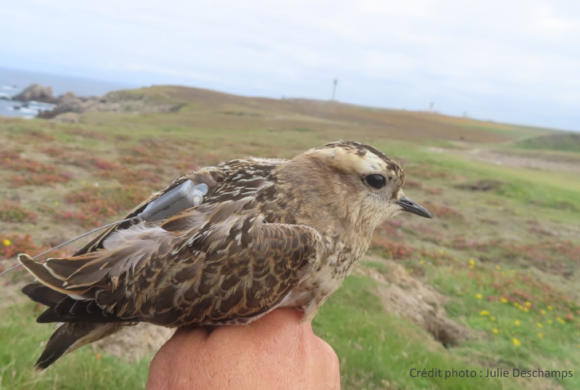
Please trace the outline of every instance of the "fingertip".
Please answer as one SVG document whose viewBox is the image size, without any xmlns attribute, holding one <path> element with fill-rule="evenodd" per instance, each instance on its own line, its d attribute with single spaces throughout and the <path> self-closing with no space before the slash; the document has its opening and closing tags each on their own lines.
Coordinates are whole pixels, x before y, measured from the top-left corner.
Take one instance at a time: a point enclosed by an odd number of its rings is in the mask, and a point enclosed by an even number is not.
<svg viewBox="0 0 580 390">
<path fill-rule="evenodd" d="M 337 372 L 339 368 L 339 361 L 337 353 L 334 349 L 329 343 L 317 336 L 316 337 L 318 340 L 318 347 L 321 354 L 323 358 L 329 362 Z"/>
</svg>

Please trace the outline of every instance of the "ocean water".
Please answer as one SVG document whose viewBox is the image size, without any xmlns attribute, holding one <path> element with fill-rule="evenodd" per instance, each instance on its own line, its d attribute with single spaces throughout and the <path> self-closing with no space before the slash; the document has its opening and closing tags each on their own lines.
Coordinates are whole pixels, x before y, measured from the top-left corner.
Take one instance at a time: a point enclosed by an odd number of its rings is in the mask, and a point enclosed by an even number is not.
<svg viewBox="0 0 580 390">
<path fill-rule="evenodd" d="M 31 84 L 37 84 L 53 87 L 53 96 L 58 96 L 64 93 L 71 91 L 80 96 L 101 96 L 111 91 L 137 87 L 132 85 L 58 75 L 25 71 L 20 70 L 0 68 L 0 116 L 17 116 L 27 118 L 33 118 L 42 110 L 51 110 L 55 106 L 49 104 L 37 102 L 30 102 L 27 103 L 8 100 L 22 91 Z"/>
</svg>

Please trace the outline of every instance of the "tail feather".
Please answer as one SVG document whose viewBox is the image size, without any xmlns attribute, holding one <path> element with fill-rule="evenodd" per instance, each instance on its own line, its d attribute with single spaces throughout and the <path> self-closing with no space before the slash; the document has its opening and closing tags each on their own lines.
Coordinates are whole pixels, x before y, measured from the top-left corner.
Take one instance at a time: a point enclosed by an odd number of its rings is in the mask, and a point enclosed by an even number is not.
<svg viewBox="0 0 580 390">
<path fill-rule="evenodd" d="M 67 295 L 61 293 L 51 289 L 49 287 L 45 286 L 38 282 L 34 282 L 27 285 L 21 291 L 26 295 L 33 301 L 45 305 L 49 307 L 54 307 L 61 301 L 67 297 Z"/>
<path fill-rule="evenodd" d="M 85 288 L 80 290 L 76 289 L 66 289 L 64 285 L 64 281 L 54 276 L 44 264 L 36 263 L 29 255 L 21 254 L 18 257 L 19 262 L 41 283 L 51 289 L 66 295 L 74 294 L 81 295 L 89 289 Z"/>
<path fill-rule="evenodd" d="M 43 370 L 47 368 L 57 360 L 66 354 L 71 352 L 87 344 L 97 341 L 114 333 L 119 330 L 122 325 L 117 323 L 98 324 L 98 323 L 91 324 L 85 323 L 65 323 L 58 328 L 49 339 L 40 357 L 35 365 L 35 369 L 39 370 Z"/>
</svg>

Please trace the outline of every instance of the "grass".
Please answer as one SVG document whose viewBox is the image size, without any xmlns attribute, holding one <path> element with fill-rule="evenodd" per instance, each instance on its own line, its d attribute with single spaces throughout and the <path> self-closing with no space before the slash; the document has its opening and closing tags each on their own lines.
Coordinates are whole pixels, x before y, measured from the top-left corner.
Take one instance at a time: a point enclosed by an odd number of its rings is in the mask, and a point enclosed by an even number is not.
<svg viewBox="0 0 580 390">
<path fill-rule="evenodd" d="M 529 276 L 517 270 L 499 271 L 494 268 L 476 266 L 477 270 L 461 269 L 446 267 L 427 270 L 427 279 L 444 293 L 461 298 L 453 300 L 453 305 L 448 305 L 447 309 L 451 318 L 463 319 L 470 328 L 483 333 L 481 340 L 474 340 L 464 345 L 456 352 L 460 355 L 476 355 L 479 361 L 488 365 L 513 367 L 523 370 L 533 370 L 539 367 L 551 367 L 558 370 L 574 370 L 580 363 L 580 334 L 576 318 L 578 306 L 574 300 L 555 291 L 552 287 L 539 283 Z M 571 377 L 557 382 L 565 388 L 580 388 L 580 382 Z"/>
<path fill-rule="evenodd" d="M 11 201 L 2 200 L 0 203 L 0 219 L 6 222 L 19 223 L 33 223 L 36 221 L 37 217 L 36 213 L 23 207 L 19 204 Z"/>
<path fill-rule="evenodd" d="M 448 153 L 427 153 L 424 148 L 404 146 L 399 149 L 398 145 L 389 147 L 413 162 L 411 169 L 415 177 L 420 177 L 428 183 L 438 181 L 445 177 L 453 180 L 443 180 L 447 182 L 463 182 L 487 179 L 498 180 L 505 184 L 493 192 L 503 199 L 509 198 L 521 205 L 534 205 L 535 213 L 538 206 L 545 208 L 544 215 L 550 218 L 577 219 L 580 215 L 580 208 L 577 201 L 580 190 L 580 181 L 576 180 L 576 173 L 563 172 L 528 170 L 520 168 L 499 166 L 477 161 L 466 161 L 465 157 Z"/>
<path fill-rule="evenodd" d="M 391 388 L 395 383 L 398 388 L 412 389 L 433 388 L 440 389 L 467 389 L 480 388 L 499 389 L 504 388 L 499 381 L 485 379 L 480 377 L 480 372 L 483 368 L 463 362 L 434 341 L 421 329 L 397 317 L 385 313 L 379 300 L 372 292 L 373 282 L 366 277 L 352 276 L 345 281 L 344 287 L 337 292 L 321 310 L 313 324 L 316 332 L 333 346 L 340 357 L 344 388 L 355 389 L 378 389 Z M 412 368 L 421 370 L 425 368 L 444 371 L 476 370 L 476 377 L 468 380 L 461 378 L 414 378 L 409 375 Z M 364 307 L 359 304 L 365 302 Z"/>
<path fill-rule="evenodd" d="M 580 135 L 572 133 L 563 133 L 561 134 L 550 134 L 522 140 L 516 143 L 515 146 L 523 149 L 538 150 L 548 150 L 580 153 Z"/>
<path fill-rule="evenodd" d="M 40 326 L 35 323 L 34 316 L 39 314 L 37 306 L 29 302 L 2 309 L 3 319 L 0 324 L 0 389 L 5 390 L 24 389 L 88 389 L 136 389 L 145 387 L 149 360 L 144 360 L 133 364 L 129 364 L 117 358 L 100 354 L 90 347 L 81 349 L 61 360 L 59 364 L 41 374 L 34 373 L 32 367 L 42 348 L 42 343 L 52 334 L 52 329 L 48 326 Z"/>
<path fill-rule="evenodd" d="M 0 204 L 0 257 L 9 258 L 20 252 L 36 253 L 88 229 L 115 220 L 182 173 L 225 160 L 248 156 L 291 158 L 306 149 L 338 139 L 354 139 L 374 145 L 403 164 L 406 174 L 405 193 L 429 208 L 436 217 L 430 221 L 402 214 L 378 227 L 369 252 L 396 262 L 412 280 L 428 285 L 445 297 L 447 317 L 472 331 L 472 338 L 455 347 L 445 348 L 415 323 L 387 312 L 377 294 L 377 282 L 363 275 L 350 275 L 343 286 L 321 309 L 314 321 L 315 331 L 332 345 L 340 357 L 343 389 L 460 389 L 483 388 L 579 389 L 577 377 L 560 380 L 511 378 L 512 369 L 575 369 L 580 362 L 580 305 L 578 297 L 580 250 L 579 206 L 580 186 L 576 171 L 535 170 L 471 160 L 467 152 L 478 147 L 539 160 L 577 163 L 577 155 L 545 140 L 556 133 L 548 130 L 422 113 L 376 109 L 313 101 L 250 99 L 201 90 L 166 86 L 118 93 L 116 99 L 149 100 L 154 107 L 181 106 L 176 112 L 87 112 L 76 125 L 45 121 L 0 118 L 0 180 L 4 197 Z M 148 359 L 132 364 L 89 346 L 75 352 L 39 377 L 31 373 L 32 365 L 51 329 L 33 322 L 39 310 L 34 304 L 21 302 L 1 308 L 0 337 L 0 389 L 89 388 L 143 388 L 146 379 Z M 476 378 L 411 378 L 410 369 L 475 370 Z M 501 367 L 510 371 L 510 378 L 497 379 L 481 378 L 479 372 Z M 385 275 L 390 272 L 381 262 L 364 261 L 362 265 Z M 0 297 L 16 293 L 8 281 L 0 289 Z M 498 184 L 485 189 L 474 185 L 484 179 Z M 9 281 L 19 281 L 23 274 L 17 273 Z M 0 261 L 0 269 L 12 263 Z"/>
</svg>

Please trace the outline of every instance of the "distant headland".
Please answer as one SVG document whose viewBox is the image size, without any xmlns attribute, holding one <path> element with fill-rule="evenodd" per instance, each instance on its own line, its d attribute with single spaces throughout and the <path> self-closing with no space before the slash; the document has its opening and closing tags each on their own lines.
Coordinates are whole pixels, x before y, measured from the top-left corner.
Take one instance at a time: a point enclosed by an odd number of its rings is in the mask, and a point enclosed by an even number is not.
<svg viewBox="0 0 580 390">
<path fill-rule="evenodd" d="M 0 96 L 2 100 L 10 101 L 16 103 L 10 107 L 12 111 L 20 111 L 35 115 L 35 117 L 43 119 L 52 119 L 62 122 L 77 122 L 81 114 L 91 111 L 136 112 L 159 112 L 176 110 L 183 104 L 162 104 L 152 101 L 141 96 L 137 96 L 120 91 L 110 92 L 103 96 L 78 96 L 73 92 L 67 92 L 55 97 L 52 87 L 38 84 L 31 84 L 19 93 L 12 97 Z"/>
</svg>

